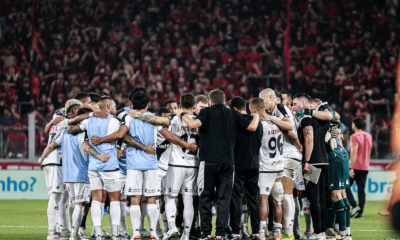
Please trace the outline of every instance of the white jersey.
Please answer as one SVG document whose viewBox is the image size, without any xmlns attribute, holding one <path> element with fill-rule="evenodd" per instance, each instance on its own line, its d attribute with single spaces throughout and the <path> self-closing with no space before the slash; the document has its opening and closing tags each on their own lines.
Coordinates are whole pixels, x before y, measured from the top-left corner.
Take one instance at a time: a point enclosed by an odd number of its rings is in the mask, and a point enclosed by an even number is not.
<svg viewBox="0 0 400 240">
<path fill-rule="evenodd" d="M 165 138 L 161 133 L 162 131 L 166 129 L 166 127 L 164 126 L 157 126 L 156 128 L 157 132 L 157 136 L 156 149 L 158 160 L 158 167 L 163 170 L 167 171 L 171 150 L 171 143 L 167 140 Z M 167 129 L 170 130 L 171 126 Z"/>
<path fill-rule="evenodd" d="M 295 145 L 293 144 L 287 134 L 283 134 L 283 156 L 286 158 L 290 158 L 300 160 L 302 159 L 302 155 Z M 286 106 L 282 104 L 277 104 L 272 112 L 272 115 L 278 117 L 279 119 L 283 119 L 284 117 L 288 117 L 294 126 L 296 126 L 295 119 L 292 113 L 287 106 Z M 297 132 L 296 128 L 295 128 L 291 130 L 296 136 L 297 138 Z"/>
<path fill-rule="evenodd" d="M 283 170 L 283 139 L 282 134 L 278 126 L 269 121 L 263 121 L 261 122 L 263 129 L 263 134 L 260 151 L 259 158 L 260 168 L 260 172 L 279 172 Z"/>
<path fill-rule="evenodd" d="M 47 146 L 49 146 L 57 137 L 61 135 L 68 126 L 68 119 L 65 118 L 64 120 L 57 124 L 52 126 L 49 133 L 48 143 Z M 58 147 L 52 151 L 44 160 L 42 164 L 42 166 L 51 165 L 60 165 L 61 167 L 61 149 L 62 148 Z"/>
<path fill-rule="evenodd" d="M 169 163 L 170 166 L 199 167 L 199 162 L 197 152 L 191 152 L 187 149 L 186 149 L 174 144 L 171 144 L 172 148 L 171 149 L 171 153 Z M 179 137 L 184 141 L 188 143 L 198 142 L 199 134 L 198 129 L 193 129 L 187 126 L 187 125 L 180 117 L 175 115 L 170 121 L 170 131 L 174 134 Z M 195 116 L 190 114 L 186 114 L 191 118 L 195 118 Z"/>
</svg>

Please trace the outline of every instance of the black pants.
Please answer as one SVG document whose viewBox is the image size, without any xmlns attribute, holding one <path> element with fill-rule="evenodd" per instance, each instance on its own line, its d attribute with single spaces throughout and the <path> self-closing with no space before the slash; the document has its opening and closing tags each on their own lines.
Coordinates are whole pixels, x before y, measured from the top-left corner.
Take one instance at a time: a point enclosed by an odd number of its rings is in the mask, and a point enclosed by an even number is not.
<svg viewBox="0 0 400 240">
<path fill-rule="evenodd" d="M 310 208 L 311 216 L 313 221 L 314 233 L 318 234 L 326 231 L 327 225 L 327 219 L 326 196 L 326 186 L 327 170 L 327 166 L 314 166 L 321 169 L 321 172 L 318 183 L 316 184 L 312 182 L 308 182 L 306 185 L 306 195 L 310 203 Z"/>
<path fill-rule="evenodd" d="M 232 229 L 233 234 L 240 234 L 240 223 L 242 211 L 242 203 L 243 193 L 246 192 L 247 202 L 248 207 L 251 219 L 252 233 L 259 233 L 260 213 L 260 192 L 258 184 L 259 173 L 259 169 L 248 169 L 244 170 L 235 170 L 234 179 L 234 183 L 232 193 L 232 197 L 230 207 L 230 225 Z"/>
<path fill-rule="evenodd" d="M 203 186 L 198 186 L 200 195 L 199 198 L 199 209 L 201 221 L 201 229 L 204 235 L 211 235 L 212 225 L 212 216 L 211 209 L 213 200 L 214 190 L 216 187 L 217 205 L 216 236 L 224 236 L 225 232 L 225 228 L 228 224 L 230 203 L 231 199 L 233 178 L 233 165 L 224 164 L 215 162 L 201 162 L 199 170 L 199 178 L 203 178 L 204 180 Z"/>
<path fill-rule="evenodd" d="M 362 214 L 364 209 L 366 198 L 365 188 L 367 179 L 368 171 L 360 170 L 354 170 L 354 178 L 350 178 L 350 187 L 346 189 L 346 194 L 350 204 L 353 208 L 354 207 L 358 206 L 352 194 L 351 189 L 352 186 L 354 182 L 355 181 L 357 185 L 359 206 L 361 208 L 361 212 Z"/>
</svg>

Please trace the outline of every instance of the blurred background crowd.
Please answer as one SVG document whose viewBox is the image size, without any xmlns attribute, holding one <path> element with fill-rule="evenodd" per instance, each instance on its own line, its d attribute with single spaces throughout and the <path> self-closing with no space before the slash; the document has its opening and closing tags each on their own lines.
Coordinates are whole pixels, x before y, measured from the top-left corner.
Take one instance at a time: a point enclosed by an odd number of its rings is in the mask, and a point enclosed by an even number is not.
<svg viewBox="0 0 400 240">
<path fill-rule="evenodd" d="M 179 99 L 181 93 L 207 94 L 212 88 L 219 88 L 225 91 L 227 97 L 240 96 L 251 99 L 265 86 L 294 93 L 305 92 L 329 102 L 342 116 L 342 120 L 351 130 L 351 118 L 370 115 L 371 131 L 374 138 L 373 157 L 384 158 L 389 154 L 391 117 L 393 107 L 395 74 L 400 42 L 399 5 L 399 0 L 338 0 L 322 1 L 292 0 L 290 18 L 290 77 L 286 75 L 284 55 L 284 34 L 287 23 L 287 1 L 259 0 L 121 0 L 114 1 L 98 0 L 28 0 L 14 1 L 0 0 L 1 5 L 0 24 L 0 158 L 26 157 L 27 131 L 27 114 L 33 112 L 36 116 L 36 138 L 37 154 L 47 144 L 42 128 L 51 118 L 55 110 L 62 107 L 66 101 L 79 92 L 103 92 L 114 97 L 120 108 L 128 103 L 129 93 L 133 87 L 146 87 L 151 97 L 151 107 L 157 110 L 166 99 Z"/>
</svg>

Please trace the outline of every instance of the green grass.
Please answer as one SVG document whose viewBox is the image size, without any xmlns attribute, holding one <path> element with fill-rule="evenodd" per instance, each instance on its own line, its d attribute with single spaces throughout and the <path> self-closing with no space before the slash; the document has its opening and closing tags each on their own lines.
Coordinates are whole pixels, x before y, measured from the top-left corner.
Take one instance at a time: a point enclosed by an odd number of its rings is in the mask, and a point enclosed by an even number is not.
<svg viewBox="0 0 400 240">
<path fill-rule="evenodd" d="M 47 201 L 41 200 L 20 200 L 16 201 L 0 201 L 0 239 L 45 239 L 47 232 L 47 217 L 46 213 L 47 205 Z M 394 239 L 400 239 L 400 236 L 393 232 L 388 223 L 388 219 L 380 216 L 376 213 L 380 210 L 384 208 L 385 204 L 382 202 L 367 202 L 364 219 L 352 219 L 351 224 L 353 239 L 371 240 L 391 238 Z M 90 217 L 87 218 L 87 234 L 90 233 L 92 223 Z M 103 221 L 104 225 L 108 231 L 109 221 L 107 215 Z M 129 217 L 127 217 L 128 224 L 126 225 L 131 226 Z M 302 228 L 304 228 L 304 220 L 302 217 Z"/>
</svg>

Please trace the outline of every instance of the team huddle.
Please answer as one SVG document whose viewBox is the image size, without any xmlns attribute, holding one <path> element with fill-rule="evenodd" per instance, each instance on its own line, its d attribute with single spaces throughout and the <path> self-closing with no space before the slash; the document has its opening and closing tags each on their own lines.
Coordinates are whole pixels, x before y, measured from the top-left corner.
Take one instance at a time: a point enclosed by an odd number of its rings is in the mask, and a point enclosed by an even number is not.
<svg viewBox="0 0 400 240">
<path fill-rule="evenodd" d="M 298 94 L 291 98 L 287 92 L 278 92 L 268 88 L 259 93 L 259 98 L 252 99 L 249 104 L 241 97 L 234 97 L 227 103 L 223 91 L 213 90 L 207 95 L 182 94 L 179 103 L 169 99 L 156 115 L 148 110 L 150 99 L 144 88 L 135 88 L 131 93 L 129 106 L 117 111 L 115 101 L 109 96 L 92 93 L 80 93 L 66 102 L 65 107 L 56 112 L 45 130 L 49 137 L 48 145 L 38 162 L 43 166 L 49 198 L 47 213 L 48 217 L 48 240 L 61 238 L 86 239 L 86 217 L 90 208 L 93 225 L 91 237 L 98 239 L 167 239 L 179 237 L 183 240 L 196 239 L 212 240 L 212 208 L 217 213 L 215 239 L 351 239 L 350 228 L 350 208 L 345 189 L 349 187 L 349 157 L 344 147 L 342 135 L 346 128 L 340 122 L 340 117 L 328 104 L 304 94 Z M 105 209 L 109 214 L 111 232 L 107 233 L 101 226 Z M 299 220 L 302 205 L 306 220 L 306 232 L 301 235 Z M 129 212 L 133 231 L 129 232 L 125 222 Z M 148 219 L 149 233 L 145 229 L 145 215 Z M 249 215 L 251 220 L 251 231 L 247 226 Z"/>
</svg>

